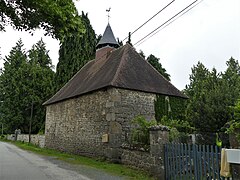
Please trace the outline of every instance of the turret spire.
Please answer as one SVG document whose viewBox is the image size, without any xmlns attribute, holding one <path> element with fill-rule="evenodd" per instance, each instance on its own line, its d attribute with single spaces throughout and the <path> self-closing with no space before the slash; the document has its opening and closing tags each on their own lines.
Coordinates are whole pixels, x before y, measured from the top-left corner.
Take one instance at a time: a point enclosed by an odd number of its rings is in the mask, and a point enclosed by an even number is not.
<svg viewBox="0 0 240 180">
<path fill-rule="evenodd" d="M 110 24 L 108 22 L 108 24 L 101 39 L 98 44 L 97 43 L 96 49 L 99 49 L 103 47 L 109 46 L 114 48 L 118 48 L 119 46 L 119 45 L 116 40 L 112 31 Z"/>
</svg>

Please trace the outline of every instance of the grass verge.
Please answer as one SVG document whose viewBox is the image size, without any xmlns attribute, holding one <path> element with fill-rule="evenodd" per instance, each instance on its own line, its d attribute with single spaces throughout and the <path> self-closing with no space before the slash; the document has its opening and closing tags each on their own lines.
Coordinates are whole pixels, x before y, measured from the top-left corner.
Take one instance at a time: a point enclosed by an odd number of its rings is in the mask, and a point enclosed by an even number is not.
<svg viewBox="0 0 240 180">
<path fill-rule="evenodd" d="M 154 179 L 147 174 L 147 173 L 140 171 L 132 169 L 127 166 L 119 164 L 115 164 L 99 159 L 90 158 L 71 154 L 65 153 L 50 149 L 44 148 L 40 148 L 34 145 L 28 143 L 18 142 L 6 140 L 0 138 L 0 141 L 3 141 L 11 143 L 24 150 L 30 151 L 41 155 L 54 157 L 60 160 L 62 160 L 68 163 L 75 164 L 84 165 L 98 169 L 102 170 L 113 175 L 122 176 L 126 177 L 127 179 L 148 180 L 152 180 Z"/>
</svg>

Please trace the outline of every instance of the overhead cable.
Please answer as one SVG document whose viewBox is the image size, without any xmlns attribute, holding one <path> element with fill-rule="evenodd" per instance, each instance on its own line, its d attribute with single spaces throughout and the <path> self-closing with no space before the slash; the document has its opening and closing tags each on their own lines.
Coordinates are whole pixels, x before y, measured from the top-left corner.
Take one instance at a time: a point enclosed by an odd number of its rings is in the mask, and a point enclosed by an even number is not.
<svg viewBox="0 0 240 180">
<path fill-rule="evenodd" d="M 154 15 L 145 22 L 135 30 L 131 33 L 129 34 L 132 35 L 133 34 L 140 29 L 150 21 L 156 16 L 169 6 L 176 0 L 173 0 L 169 3 Z M 129 36 L 127 36 L 127 37 L 123 39 L 123 41 L 127 39 Z"/>
<path fill-rule="evenodd" d="M 197 3 L 194 7 L 193 5 L 198 1 L 200 0 L 196 0 L 190 4 L 176 14 L 162 24 L 152 31 L 138 41 L 133 45 L 135 45 L 139 44 L 141 42 L 146 39 L 146 38 L 150 36 L 154 33 L 156 34 L 155 32 L 161 28 L 165 26 L 165 27 L 169 25 L 170 24 L 172 23 L 170 21 L 172 20 L 180 14 L 184 12 L 186 10 L 188 11 L 185 12 L 187 12 L 197 5 Z M 191 7 L 192 5 L 193 7 L 188 10 L 187 10 L 190 6 Z"/>
</svg>

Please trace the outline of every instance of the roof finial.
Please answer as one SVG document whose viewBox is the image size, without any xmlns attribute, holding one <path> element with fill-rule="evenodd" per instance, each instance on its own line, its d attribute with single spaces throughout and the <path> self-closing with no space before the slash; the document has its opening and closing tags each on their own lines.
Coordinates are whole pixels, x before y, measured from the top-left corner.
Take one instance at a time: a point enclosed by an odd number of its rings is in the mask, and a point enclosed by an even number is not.
<svg viewBox="0 0 240 180">
<path fill-rule="evenodd" d="M 110 8 L 105 10 L 108 12 L 107 18 L 108 16 L 108 22 L 109 24 L 110 14 L 111 7 L 108 7 Z"/>
</svg>

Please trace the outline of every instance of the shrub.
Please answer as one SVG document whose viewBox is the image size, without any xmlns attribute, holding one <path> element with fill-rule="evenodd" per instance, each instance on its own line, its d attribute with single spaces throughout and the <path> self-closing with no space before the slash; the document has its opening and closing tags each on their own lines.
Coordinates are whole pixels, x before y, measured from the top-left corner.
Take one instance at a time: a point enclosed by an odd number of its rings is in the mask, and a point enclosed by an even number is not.
<svg viewBox="0 0 240 180">
<path fill-rule="evenodd" d="M 167 116 L 163 116 L 160 122 L 164 125 L 169 127 L 170 128 L 169 137 L 169 141 L 172 142 L 180 142 L 187 143 L 188 139 L 189 139 L 188 137 L 189 133 L 191 133 L 195 130 L 189 123 L 189 122 L 183 120 L 179 120 L 171 119 L 167 118 Z"/>
<path fill-rule="evenodd" d="M 154 120 L 149 121 L 145 119 L 145 118 L 141 116 L 138 116 L 132 120 L 132 125 L 135 127 L 132 129 L 131 136 L 131 144 L 135 146 L 139 146 L 144 148 L 145 150 L 148 149 L 149 145 L 150 145 L 149 130 L 150 127 L 157 124 L 158 123 Z"/>
<path fill-rule="evenodd" d="M 226 133 L 230 134 L 231 133 L 236 133 L 234 132 L 238 129 L 240 129 L 240 99 L 239 99 L 234 107 L 232 107 L 234 113 L 233 118 L 234 119 L 229 122 L 230 126 L 227 128 Z M 240 142 L 240 134 L 236 134 L 236 136 L 239 142 Z"/>
<path fill-rule="evenodd" d="M 169 126 L 170 128 L 172 127 L 176 128 L 179 132 L 190 133 L 191 133 L 195 130 L 194 127 L 191 126 L 188 121 L 180 120 L 170 119 L 166 117 L 168 116 L 163 116 L 163 117 L 160 122 L 162 122 L 160 123 L 166 126 Z"/>
</svg>

